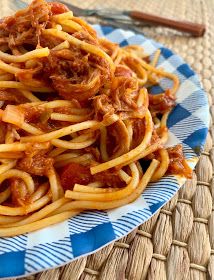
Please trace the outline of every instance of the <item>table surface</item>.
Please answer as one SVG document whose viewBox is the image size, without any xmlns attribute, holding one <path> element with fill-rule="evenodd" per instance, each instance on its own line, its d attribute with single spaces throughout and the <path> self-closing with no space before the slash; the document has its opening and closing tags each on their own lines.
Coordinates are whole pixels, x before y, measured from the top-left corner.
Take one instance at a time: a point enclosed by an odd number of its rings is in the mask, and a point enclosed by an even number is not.
<svg viewBox="0 0 214 280">
<path fill-rule="evenodd" d="M 157 280 L 214 279 L 214 182 L 213 178 L 214 152 L 213 144 L 214 130 L 213 121 L 214 111 L 212 105 L 214 101 L 214 89 L 212 85 L 214 81 L 214 55 L 213 51 L 214 29 L 212 23 L 214 12 L 214 0 L 182 0 L 178 1 L 166 0 L 159 1 L 155 0 L 122 0 L 88 0 L 84 1 L 72 0 L 72 3 L 85 8 L 110 8 L 140 10 L 180 20 L 187 20 L 206 24 L 207 30 L 205 36 L 201 38 L 196 38 L 161 27 L 145 27 L 138 29 L 146 35 L 162 43 L 183 57 L 198 74 L 207 93 L 210 106 L 211 122 L 206 144 L 192 179 L 188 181 L 169 203 L 162 208 L 154 217 L 124 238 L 106 247 L 95 254 L 80 259 L 60 268 L 43 272 L 23 279 L 28 280 L 32 279 L 59 280 L 94 280 L 98 279 L 107 280 L 138 280 L 147 279 Z M 1 15 L 8 15 L 8 10 L 14 8 L 11 0 L 2 0 Z"/>
</svg>

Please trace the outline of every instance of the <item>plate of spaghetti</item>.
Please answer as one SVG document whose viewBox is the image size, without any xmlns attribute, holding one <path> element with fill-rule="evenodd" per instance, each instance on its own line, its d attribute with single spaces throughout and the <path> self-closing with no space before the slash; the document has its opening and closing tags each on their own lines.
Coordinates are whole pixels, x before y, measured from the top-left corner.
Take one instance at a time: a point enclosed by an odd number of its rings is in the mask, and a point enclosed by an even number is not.
<svg viewBox="0 0 214 280">
<path fill-rule="evenodd" d="M 0 278 L 26 275 L 65 264 L 81 256 L 89 254 L 122 237 L 147 220 L 172 198 L 186 179 L 191 177 L 207 135 L 209 119 L 207 98 L 194 71 L 177 55 L 160 44 L 133 32 L 96 25 L 92 27 L 80 18 L 76 17 L 63 4 L 39 0 L 34 0 L 28 7 L 11 16 L 2 19 L 0 23 L 0 234 Z"/>
</svg>

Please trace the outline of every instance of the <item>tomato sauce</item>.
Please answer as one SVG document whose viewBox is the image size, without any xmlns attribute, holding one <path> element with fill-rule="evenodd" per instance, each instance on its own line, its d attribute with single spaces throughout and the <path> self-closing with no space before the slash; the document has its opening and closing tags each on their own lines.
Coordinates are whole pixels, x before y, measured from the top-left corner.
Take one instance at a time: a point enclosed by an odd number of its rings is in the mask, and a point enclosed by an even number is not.
<svg viewBox="0 0 214 280">
<path fill-rule="evenodd" d="M 192 171 L 190 167 L 188 165 L 184 157 L 181 144 L 174 146 L 167 149 L 169 156 L 170 161 L 167 173 L 170 174 L 174 174 L 183 175 L 187 178 L 192 178 Z"/>
<path fill-rule="evenodd" d="M 56 2 L 52 2 L 49 4 L 51 7 L 51 11 L 53 14 L 54 15 L 60 14 L 63 13 L 70 11 L 69 10 L 66 5 L 65 5 L 61 3 Z"/>
</svg>

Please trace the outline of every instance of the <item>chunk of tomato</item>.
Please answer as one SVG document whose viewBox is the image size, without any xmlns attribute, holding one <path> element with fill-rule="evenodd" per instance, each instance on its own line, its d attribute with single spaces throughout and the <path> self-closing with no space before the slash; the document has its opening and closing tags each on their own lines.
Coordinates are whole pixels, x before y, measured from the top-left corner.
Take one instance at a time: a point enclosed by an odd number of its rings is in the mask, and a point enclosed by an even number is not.
<svg viewBox="0 0 214 280">
<path fill-rule="evenodd" d="M 54 15 L 64 13 L 69 11 L 69 10 L 66 5 L 65 5 L 61 3 L 56 2 L 52 2 L 50 3 L 51 7 L 51 11 L 53 14 Z"/>
<path fill-rule="evenodd" d="M 89 184 L 92 180 L 92 176 L 89 168 L 77 163 L 71 163 L 67 165 L 62 169 L 60 176 L 61 183 L 64 190 L 71 190 L 74 186 L 76 184 L 81 184 L 85 185 Z"/>
</svg>

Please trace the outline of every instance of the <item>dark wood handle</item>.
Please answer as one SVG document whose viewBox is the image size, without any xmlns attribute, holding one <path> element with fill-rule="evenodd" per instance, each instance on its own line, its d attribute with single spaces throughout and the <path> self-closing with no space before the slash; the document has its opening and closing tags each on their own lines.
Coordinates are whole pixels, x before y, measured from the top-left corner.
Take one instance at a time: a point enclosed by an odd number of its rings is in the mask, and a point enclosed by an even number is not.
<svg viewBox="0 0 214 280">
<path fill-rule="evenodd" d="M 178 21 L 165 18 L 154 15 L 149 14 L 141 12 L 135 11 L 131 11 L 128 15 L 134 19 L 143 20 L 143 21 L 148 23 L 155 24 L 168 27 L 174 29 L 181 31 L 190 33 L 195 36 L 198 37 L 203 36 L 205 32 L 205 28 L 206 29 L 204 24 L 200 24 L 184 21 Z"/>
</svg>

